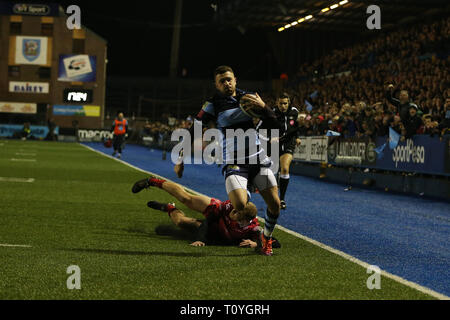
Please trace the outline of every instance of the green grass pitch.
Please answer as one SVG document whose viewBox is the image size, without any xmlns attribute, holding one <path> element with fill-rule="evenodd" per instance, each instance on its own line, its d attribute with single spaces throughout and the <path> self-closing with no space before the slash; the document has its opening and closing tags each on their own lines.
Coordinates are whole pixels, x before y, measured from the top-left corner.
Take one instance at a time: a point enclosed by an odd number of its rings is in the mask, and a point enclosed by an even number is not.
<svg viewBox="0 0 450 320">
<path fill-rule="evenodd" d="M 77 144 L 25 141 L 0 140 L 0 178 L 34 178 L 32 183 L 0 179 L 0 244 L 27 245 L 32 247 L 16 247 L 0 246 L 0 299 L 227 299 L 240 300 L 263 299 L 428 299 L 432 297 L 385 277 L 381 278 L 381 290 L 369 290 L 366 286 L 368 275 L 362 267 L 336 255 L 279 230 L 274 230 L 282 245 L 272 257 L 259 256 L 251 249 L 217 246 L 191 247 L 188 240 L 157 234 L 154 229 L 161 225 L 171 225 L 166 213 L 152 211 L 145 206 L 150 198 L 168 202 L 171 198 L 160 190 L 150 190 L 135 194 L 131 194 L 132 183 L 146 175 L 123 164 L 93 152 Z M 81 290 L 68 290 L 66 284 L 69 275 L 66 271 L 69 265 L 78 265 L 81 270 Z M 194 213 L 177 203 L 188 215 L 201 218 L 200 214 Z M 18 159 L 34 159 L 37 161 L 12 161 Z M 29 156 L 20 153 L 36 154 Z"/>
</svg>

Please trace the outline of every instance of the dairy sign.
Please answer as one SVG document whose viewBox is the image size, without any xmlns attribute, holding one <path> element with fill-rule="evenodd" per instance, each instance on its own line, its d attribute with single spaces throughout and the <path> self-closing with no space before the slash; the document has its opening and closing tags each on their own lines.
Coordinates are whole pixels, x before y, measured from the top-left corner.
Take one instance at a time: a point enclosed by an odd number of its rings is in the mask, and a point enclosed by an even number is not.
<svg viewBox="0 0 450 320">
<path fill-rule="evenodd" d="M 9 92 L 20 93 L 25 93 L 44 94 L 48 94 L 49 92 L 49 83 L 43 82 L 28 82 L 10 81 L 9 84 Z"/>
</svg>

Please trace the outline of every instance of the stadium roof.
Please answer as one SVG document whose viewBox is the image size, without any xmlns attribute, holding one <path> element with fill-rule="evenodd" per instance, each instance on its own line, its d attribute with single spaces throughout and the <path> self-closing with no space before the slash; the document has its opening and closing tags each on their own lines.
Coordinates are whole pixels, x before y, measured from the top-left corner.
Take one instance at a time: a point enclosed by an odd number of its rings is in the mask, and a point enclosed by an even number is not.
<svg viewBox="0 0 450 320">
<path fill-rule="evenodd" d="M 366 27 L 366 21 L 369 16 L 366 12 L 368 6 L 374 4 L 379 6 L 381 10 L 381 29 L 395 28 L 402 24 L 422 20 L 428 15 L 433 15 L 440 12 L 450 11 L 450 5 L 448 0 L 360 0 L 336 1 L 292 0 L 218 0 L 217 13 L 220 24 L 237 27 L 241 32 L 254 28 L 271 28 L 275 31 L 284 26 L 312 14 L 312 18 L 297 24 L 291 29 L 326 30 L 362 33 L 369 31 Z M 330 7 L 337 4 L 337 7 L 330 9 Z"/>
</svg>

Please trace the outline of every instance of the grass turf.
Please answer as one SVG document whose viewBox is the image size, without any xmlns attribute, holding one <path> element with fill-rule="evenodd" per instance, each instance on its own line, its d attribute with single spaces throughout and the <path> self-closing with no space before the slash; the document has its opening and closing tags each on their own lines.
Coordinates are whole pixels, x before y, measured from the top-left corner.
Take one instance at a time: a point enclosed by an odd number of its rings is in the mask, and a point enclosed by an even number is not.
<svg viewBox="0 0 450 320">
<path fill-rule="evenodd" d="M 234 299 L 238 300 L 267 299 L 431 299 L 432 297 L 382 276 L 380 290 L 369 290 L 366 286 L 368 275 L 364 268 L 277 229 L 275 235 L 283 245 L 272 257 L 259 256 L 251 249 L 219 246 L 191 247 L 188 240 L 162 235 L 154 230 L 159 226 L 171 225 L 167 214 L 147 209 L 146 202 L 151 199 L 166 202 L 174 200 L 161 190 L 153 189 L 136 194 L 131 193 L 132 183 L 146 175 L 116 161 L 93 152 L 77 144 L 30 141 L 0 140 L 0 177 L 35 178 L 33 183 L 0 181 L 0 244 L 12 244 L 31 245 L 31 248 L 17 247 L 0 247 L 0 299 Z M 66 284 L 68 276 L 66 269 L 71 265 L 78 265 L 81 270 L 81 290 L 68 290 Z M 177 201 L 177 206 L 193 217 L 201 218 L 200 214 L 190 211 Z M 11 161 L 11 158 L 25 158 L 38 160 L 34 162 Z M 15 153 L 35 153 L 35 156 L 22 156 Z"/>
</svg>

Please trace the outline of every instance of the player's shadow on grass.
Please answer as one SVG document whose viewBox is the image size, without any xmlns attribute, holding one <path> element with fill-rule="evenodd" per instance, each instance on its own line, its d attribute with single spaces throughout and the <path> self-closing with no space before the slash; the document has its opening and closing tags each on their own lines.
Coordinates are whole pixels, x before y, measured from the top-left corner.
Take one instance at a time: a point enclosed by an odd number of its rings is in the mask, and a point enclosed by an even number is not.
<svg viewBox="0 0 450 320">
<path fill-rule="evenodd" d="M 70 249 L 63 249 L 66 251 L 73 251 L 83 253 L 96 253 L 105 254 L 120 255 L 143 256 L 163 256 L 184 257 L 203 257 L 209 255 L 206 253 L 198 253 L 176 252 L 163 252 L 141 251 L 119 250 L 102 249 L 80 248 L 72 248 Z"/>
<path fill-rule="evenodd" d="M 154 232 L 151 232 L 141 227 L 131 227 L 120 230 L 125 231 L 134 234 L 137 236 L 141 236 L 150 237 L 161 239 L 162 236 L 167 240 L 181 240 L 193 242 L 196 241 L 196 228 L 189 229 L 185 228 L 178 228 L 172 225 L 163 224 L 155 227 Z M 168 237 L 167 239 L 164 237 Z"/>
<path fill-rule="evenodd" d="M 221 257 L 240 257 L 254 255 L 254 252 L 247 252 L 243 254 L 222 254 L 224 255 L 216 254 L 211 254 L 207 252 L 181 252 L 143 251 L 119 250 L 104 249 L 86 248 L 71 248 L 69 249 L 61 249 L 64 251 L 70 251 L 82 253 L 88 253 L 105 254 L 118 255 L 141 256 L 160 256 L 183 257 L 206 257 L 210 256 Z"/>
<path fill-rule="evenodd" d="M 240 257 L 254 255 L 253 251 L 250 252 L 244 249 L 239 249 L 246 252 L 238 254 L 213 254 L 206 252 L 163 252 L 118 250 L 85 248 L 73 248 L 69 249 L 62 249 L 68 251 L 72 251 L 84 253 L 94 253 L 118 255 L 124 255 L 161 256 L 186 257 L 205 257 L 209 256 L 224 257 Z M 122 229 L 120 230 L 142 237 L 151 237 L 161 239 L 165 241 L 172 239 L 173 240 L 180 240 L 192 242 L 196 240 L 195 238 L 196 234 L 195 230 L 183 229 L 179 229 L 172 225 L 158 225 L 153 233 L 141 227 L 133 227 Z M 213 245 L 216 247 L 229 247 L 222 245 Z M 199 250 L 203 250 L 200 247 Z"/>
</svg>

